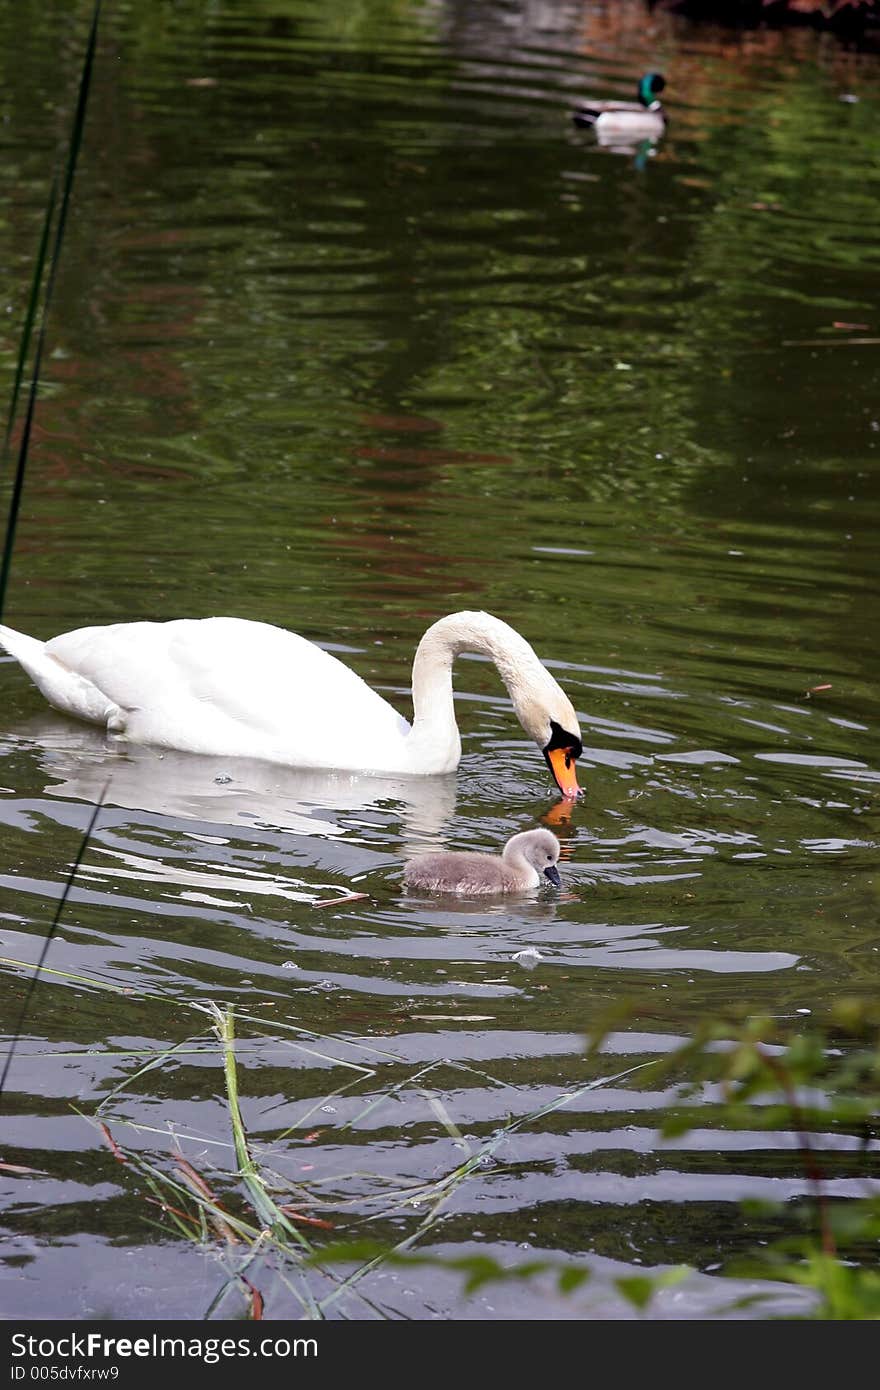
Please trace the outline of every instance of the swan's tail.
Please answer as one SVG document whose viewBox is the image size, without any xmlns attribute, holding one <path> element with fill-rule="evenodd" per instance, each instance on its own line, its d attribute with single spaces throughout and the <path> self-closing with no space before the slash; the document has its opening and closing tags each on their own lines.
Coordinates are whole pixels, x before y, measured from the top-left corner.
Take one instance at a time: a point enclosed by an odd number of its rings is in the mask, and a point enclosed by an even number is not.
<svg viewBox="0 0 880 1390">
<path fill-rule="evenodd" d="M 8 654 L 17 660 L 28 673 L 32 674 L 32 667 L 38 665 L 45 660 L 45 643 L 0 624 L 0 647 L 4 648 Z"/>
<path fill-rule="evenodd" d="M 118 707 L 88 678 L 69 668 L 47 650 L 47 644 L 0 624 L 0 646 L 18 662 L 51 705 L 62 712 L 106 727 L 121 728 L 121 713 Z"/>
</svg>

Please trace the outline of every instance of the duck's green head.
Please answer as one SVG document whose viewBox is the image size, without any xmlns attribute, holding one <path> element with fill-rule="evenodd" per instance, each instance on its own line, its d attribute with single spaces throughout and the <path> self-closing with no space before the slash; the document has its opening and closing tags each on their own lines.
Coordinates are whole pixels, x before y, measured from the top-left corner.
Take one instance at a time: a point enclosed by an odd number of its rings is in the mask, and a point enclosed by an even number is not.
<svg viewBox="0 0 880 1390">
<path fill-rule="evenodd" d="M 659 99 L 659 95 L 664 89 L 666 85 L 664 77 L 660 74 L 655 72 L 647 72 L 640 80 L 638 87 L 638 94 L 639 100 L 644 107 L 648 108 Z"/>
</svg>

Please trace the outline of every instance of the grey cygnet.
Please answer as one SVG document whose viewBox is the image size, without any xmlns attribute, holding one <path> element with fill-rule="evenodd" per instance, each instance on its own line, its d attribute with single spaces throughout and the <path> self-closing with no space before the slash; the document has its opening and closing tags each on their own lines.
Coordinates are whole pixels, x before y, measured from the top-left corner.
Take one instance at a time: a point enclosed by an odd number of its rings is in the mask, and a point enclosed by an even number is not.
<svg viewBox="0 0 880 1390">
<path fill-rule="evenodd" d="M 560 845 L 555 835 L 547 829 L 537 829 L 515 834 L 506 844 L 500 856 L 477 852 L 440 851 L 422 855 L 406 864 L 402 881 L 410 889 L 467 895 L 484 895 L 522 892 L 537 887 L 542 881 L 542 875 L 558 888 L 561 882 L 556 866 L 560 852 Z"/>
</svg>

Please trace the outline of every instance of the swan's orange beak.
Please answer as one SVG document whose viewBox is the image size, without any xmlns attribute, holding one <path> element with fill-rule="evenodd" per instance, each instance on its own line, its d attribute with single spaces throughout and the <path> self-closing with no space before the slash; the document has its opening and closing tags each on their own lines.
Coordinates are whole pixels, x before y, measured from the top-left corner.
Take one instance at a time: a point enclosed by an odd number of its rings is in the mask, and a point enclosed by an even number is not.
<svg viewBox="0 0 880 1390">
<path fill-rule="evenodd" d="M 579 788 L 576 775 L 576 761 L 577 753 L 573 747 L 557 747 L 545 750 L 545 757 L 562 796 L 569 798 L 576 798 L 579 794 Z"/>
</svg>

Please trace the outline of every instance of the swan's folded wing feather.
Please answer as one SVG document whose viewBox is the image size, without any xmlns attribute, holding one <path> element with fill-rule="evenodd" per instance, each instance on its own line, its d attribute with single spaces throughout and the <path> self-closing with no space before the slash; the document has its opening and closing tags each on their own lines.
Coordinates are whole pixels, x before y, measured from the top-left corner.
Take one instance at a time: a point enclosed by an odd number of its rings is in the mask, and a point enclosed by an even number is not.
<svg viewBox="0 0 880 1390">
<path fill-rule="evenodd" d="M 273 744 L 301 739 L 307 749 L 316 736 L 330 734 L 344 744 L 351 729 L 381 732 L 382 737 L 404 737 L 408 723 L 351 669 L 307 640 L 274 626 L 229 617 L 156 623 L 130 623 L 81 629 L 53 639 L 46 648 L 56 659 L 91 682 L 128 716 L 128 727 L 140 740 L 205 751 L 217 744 L 219 751 L 238 751 L 256 755 L 271 754 Z"/>
</svg>

